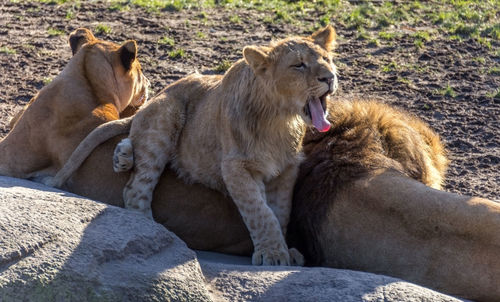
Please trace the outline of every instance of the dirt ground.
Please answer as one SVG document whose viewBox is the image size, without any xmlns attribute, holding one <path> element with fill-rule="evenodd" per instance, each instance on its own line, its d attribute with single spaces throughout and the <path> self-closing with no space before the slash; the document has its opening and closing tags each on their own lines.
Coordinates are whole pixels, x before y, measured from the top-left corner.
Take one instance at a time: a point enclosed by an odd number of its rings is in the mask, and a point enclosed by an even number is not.
<svg viewBox="0 0 500 302">
<path fill-rule="evenodd" d="M 195 71 L 203 73 L 224 72 L 217 66 L 225 60 L 232 62 L 241 57 L 241 49 L 248 44 L 266 44 L 272 39 L 294 34 L 310 34 L 307 29 L 284 23 L 276 24 L 265 22 L 266 12 L 226 10 L 222 9 L 172 11 L 151 13 L 139 8 L 126 11 L 109 10 L 107 3 L 82 1 L 80 5 L 65 4 L 60 6 L 26 2 L 16 3 L 6 0 L 0 0 L 0 138 L 7 135 L 9 119 L 29 101 L 34 94 L 61 71 L 70 58 L 71 52 L 67 40 L 67 34 L 79 26 L 94 29 L 107 25 L 96 37 L 120 43 L 128 38 L 138 41 L 140 61 L 155 93 L 173 81 Z M 418 48 L 409 34 L 418 29 L 399 27 L 401 35 L 390 41 L 383 41 L 379 44 L 360 39 L 355 30 L 344 28 L 333 20 L 339 36 L 336 63 L 339 68 L 340 89 L 336 98 L 366 98 L 375 99 L 402 108 L 423 119 L 442 136 L 448 149 L 451 162 L 445 189 L 453 192 L 499 199 L 500 173 L 500 99 L 494 93 L 500 86 L 499 66 L 498 44 L 493 44 L 493 51 L 471 39 L 460 41 L 441 37 L 425 43 L 424 47 Z M 174 46 L 157 41 L 166 36 L 174 39 Z M 183 50 L 184 54 L 174 58 L 172 51 Z M 238 22 L 230 18 L 236 14 L 240 17 Z M 318 17 L 311 14 L 311 22 Z"/>
</svg>

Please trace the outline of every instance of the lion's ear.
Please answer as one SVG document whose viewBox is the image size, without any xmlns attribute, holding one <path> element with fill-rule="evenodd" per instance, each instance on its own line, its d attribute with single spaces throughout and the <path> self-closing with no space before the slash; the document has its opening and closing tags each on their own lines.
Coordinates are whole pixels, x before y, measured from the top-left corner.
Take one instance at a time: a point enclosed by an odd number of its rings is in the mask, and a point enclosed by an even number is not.
<svg viewBox="0 0 500 302">
<path fill-rule="evenodd" d="M 69 39 L 69 43 L 72 50 L 72 54 L 75 55 L 76 52 L 80 49 L 82 45 L 88 42 L 96 39 L 94 35 L 93 35 L 91 31 L 85 28 L 78 28 L 70 34 Z"/>
<path fill-rule="evenodd" d="M 336 34 L 335 30 L 331 25 L 327 25 L 326 27 L 320 29 L 311 35 L 310 37 L 315 43 L 319 45 L 323 48 L 328 51 L 330 51 L 334 49 L 336 44 Z"/>
<path fill-rule="evenodd" d="M 124 42 L 122 46 L 120 47 L 119 52 L 120 58 L 123 65 L 126 70 L 130 69 L 133 62 L 136 59 L 137 55 L 137 46 L 136 41 L 132 40 L 127 40 L 129 41 Z"/>
<path fill-rule="evenodd" d="M 258 74 L 262 72 L 265 72 L 266 69 L 268 64 L 268 55 L 255 46 L 248 46 L 243 49 L 243 55 L 245 60 L 250 66 L 254 71 L 257 75 Z"/>
</svg>

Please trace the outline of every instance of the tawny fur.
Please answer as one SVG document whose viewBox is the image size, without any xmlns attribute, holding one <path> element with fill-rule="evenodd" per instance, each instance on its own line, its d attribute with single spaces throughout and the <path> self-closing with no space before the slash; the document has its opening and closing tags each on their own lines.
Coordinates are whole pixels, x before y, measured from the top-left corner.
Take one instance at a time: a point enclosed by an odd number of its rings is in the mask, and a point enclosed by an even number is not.
<svg viewBox="0 0 500 302">
<path fill-rule="evenodd" d="M 335 200 L 338 193 L 355 181 L 375 171 L 390 169 L 414 179 L 436 189 L 440 189 L 443 182 L 448 162 L 440 137 L 419 119 L 382 103 L 373 101 L 338 101 L 330 105 L 330 113 L 329 117 L 332 127 L 328 133 L 309 132 L 304 139 L 304 151 L 307 159 L 302 163 L 296 187 L 295 186 L 293 221 L 291 232 L 297 239 L 295 243 L 304 252 L 310 264 L 318 265 L 324 261 L 321 249 L 307 238 L 314 238 L 315 226 L 321 223 L 321 219 L 326 219 L 326 210 L 332 205 L 324 200 Z"/>
<path fill-rule="evenodd" d="M 419 128 L 414 132 L 429 133 L 429 146 L 417 144 L 400 147 L 411 152 L 400 152 L 392 158 L 386 155 L 393 153 L 383 141 L 389 140 L 379 130 L 377 119 L 370 118 L 392 111 L 385 105 L 370 104 L 374 115 L 364 115 L 366 103 L 355 103 L 330 107 L 332 116 L 357 117 L 352 120 L 341 118 L 338 122 L 331 118 L 335 126 L 324 136 L 307 135 L 307 161 L 302 165 L 294 199 L 294 209 L 289 230 L 290 236 L 308 246 L 316 246 L 315 254 L 306 254 L 310 263 L 361 270 L 395 276 L 454 295 L 479 301 L 500 301 L 500 262 L 498 258 L 500 251 L 500 206 L 493 201 L 434 190 L 407 176 L 426 182 L 420 173 L 411 173 L 427 169 L 423 165 L 405 170 L 404 166 L 412 162 L 413 154 L 425 154 L 430 150 L 438 174 L 442 174 L 445 161 L 439 140 L 428 128 L 404 122 L 408 118 L 403 114 L 389 115 L 394 123 Z M 251 254 L 253 249 L 249 234 L 233 201 L 226 196 L 198 184 L 185 184 L 168 168 L 163 174 L 155 191 L 152 205 L 155 219 L 177 234 L 192 248 L 245 255 Z M 105 142 L 97 148 L 69 180 L 65 189 L 75 193 L 118 206 L 123 206 L 122 191 L 129 177 L 128 173 L 115 174 L 111 168 L 113 151 L 120 137 Z M 17 137 L 28 137 L 30 132 L 42 127 L 37 114 L 31 113 L 23 116 L 24 132 L 18 129 Z M 52 104 L 54 121 L 73 113 L 77 117 L 81 116 L 79 107 Z M 345 131 L 353 128 L 366 129 L 359 133 L 372 132 L 375 143 L 365 145 L 363 139 L 356 139 L 352 131 L 350 139 L 337 139 L 338 134 L 349 136 Z M 25 143 L 11 143 L 20 159 L 28 158 L 32 153 L 22 154 L 23 149 L 30 146 Z M 72 136 L 84 138 L 87 129 L 79 128 L 82 133 L 70 132 Z M 38 134 L 46 138 L 53 128 L 43 128 Z M 54 154 L 66 151 L 57 146 Z M 18 161 L 19 168 L 27 163 Z M 398 141 L 398 131 L 392 131 Z M 29 124 L 36 125 L 33 129 L 27 128 Z M 7 159 L 12 162 L 16 157 L 12 156 Z M 426 183 L 432 186 L 436 181 Z"/>
<path fill-rule="evenodd" d="M 303 253 L 309 264 L 366 271 L 398 277 L 453 295 L 479 301 L 499 301 L 500 254 L 500 204 L 488 200 L 445 192 L 428 187 L 440 188 L 447 164 L 443 146 L 437 134 L 416 118 L 378 102 L 335 102 L 335 106 L 331 105 L 330 116 L 332 127 L 326 134 L 308 133 L 304 140 L 306 159 L 302 164 L 295 188 L 289 231 L 289 243 Z"/>
<path fill-rule="evenodd" d="M 244 58 L 233 65 L 223 77 L 192 75 L 171 85 L 133 117 L 129 138 L 118 145 L 115 154 L 115 170 L 120 171 L 130 168 L 122 162 L 134 163 L 133 173 L 124 191 L 125 207 L 139 210 L 150 216 L 153 191 L 160 176 L 168 162 L 185 181 L 200 183 L 224 193 L 229 193 L 235 202 L 250 233 L 254 245 L 253 264 L 287 265 L 302 262 L 301 255 L 293 249 L 289 251 L 284 239 L 290 211 L 291 196 L 301 155 L 301 145 L 307 122 L 311 122 L 305 110 L 310 99 L 320 99 L 333 92 L 336 85 L 335 68 L 331 61 L 330 51 L 334 45 L 335 33 L 330 25 L 308 37 L 289 38 L 263 48 L 247 47 L 243 50 Z M 71 169 L 63 168 L 66 178 L 79 164 L 70 162 Z M 65 180 L 57 175 L 53 184 L 59 185 Z"/>
<path fill-rule="evenodd" d="M 23 110 L 15 115 L 10 124 L 13 130 L 0 143 L 0 175 L 4 175 L 25 178 L 40 178 L 53 175 L 59 170 L 83 138 L 98 125 L 122 117 L 132 115 L 146 99 L 148 81 L 142 74 L 140 65 L 136 58 L 137 48 L 135 41 L 126 41 L 122 46 L 96 39 L 89 30 L 81 28 L 74 31 L 69 38 L 70 45 L 74 55 L 62 72 L 36 95 Z"/>
<path fill-rule="evenodd" d="M 441 189 L 448 163 L 444 146 L 439 136 L 418 118 L 379 102 L 371 101 L 337 101 L 330 106 L 329 119 L 333 129 L 326 133 L 309 132 L 304 141 L 304 151 L 307 156 L 319 151 L 324 152 L 324 148 L 329 148 L 332 157 L 341 160 L 341 165 L 345 165 L 348 161 L 357 167 L 363 167 L 367 170 L 378 168 L 390 168 L 397 169 L 408 176 L 436 189 Z M 338 170 L 332 166 L 332 170 Z"/>
<path fill-rule="evenodd" d="M 442 145 L 430 128 L 417 126 L 404 121 L 415 119 L 400 111 L 394 115 L 390 106 L 373 102 L 355 101 L 351 103 L 331 103 L 329 107 L 333 126 L 326 135 L 318 135 L 312 129 L 306 136 L 306 161 L 301 166 L 300 177 L 296 183 L 292 214 L 288 230 L 291 246 L 299 247 L 310 264 L 359 270 L 394 276 L 433 288 L 448 294 L 480 301 L 499 301 L 500 255 L 500 205 L 492 201 L 435 190 L 419 182 L 423 179 L 410 171 L 427 169 L 418 162 L 419 168 L 404 169 L 404 162 L 411 162 L 407 155 L 431 152 L 430 157 L 442 160 L 435 161 L 435 167 L 441 176 L 444 172 Z M 165 169 L 155 190 L 152 206 L 155 220 L 177 234 L 190 248 L 250 256 L 253 250 L 250 236 L 234 203 L 229 197 L 198 184 L 187 184 L 177 178 L 173 170 Z M 117 137 L 105 142 L 96 149 L 67 183 L 65 189 L 75 193 L 118 206 L 123 206 L 122 191 L 130 173 L 115 174 L 111 168 L 113 149 L 121 138 Z M 429 146 L 414 143 L 401 149 L 413 150 L 409 153 L 400 152 L 398 156 L 388 157 L 389 153 L 394 154 L 394 144 L 381 143 L 389 140 L 380 129 L 378 120 L 391 120 L 387 125 L 398 124 L 412 133 L 430 133 Z M 393 134 L 397 136 L 400 130 L 394 129 Z M 336 121 L 333 116 L 341 117 Z"/>
</svg>

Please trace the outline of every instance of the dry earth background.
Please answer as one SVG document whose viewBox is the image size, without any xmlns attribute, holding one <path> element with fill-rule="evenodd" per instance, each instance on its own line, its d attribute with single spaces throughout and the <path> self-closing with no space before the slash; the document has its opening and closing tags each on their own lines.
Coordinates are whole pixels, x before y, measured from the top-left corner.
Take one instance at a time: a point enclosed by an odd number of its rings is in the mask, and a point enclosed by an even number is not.
<svg viewBox="0 0 500 302">
<path fill-rule="evenodd" d="M 136 39 L 139 45 L 139 56 L 145 73 L 152 83 L 152 92 L 157 92 L 168 84 L 192 72 L 211 73 L 223 73 L 230 63 L 241 57 L 241 49 L 248 44 L 264 44 L 273 39 L 287 36 L 308 34 L 321 24 L 331 22 L 337 29 L 339 42 L 335 61 L 339 69 L 340 89 L 335 98 L 340 99 L 364 98 L 375 99 L 402 108 L 423 119 L 442 136 L 448 149 L 451 162 L 445 189 L 453 192 L 499 199 L 500 165 L 500 55 L 498 38 L 486 40 L 464 36 L 452 38 L 440 34 L 436 23 L 424 21 L 409 25 L 403 21 L 386 25 L 384 31 L 365 29 L 361 26 L 351 26 L 333 17 L 326 19 L 321 10 L 311 9 L 297 22 L 290 21 L 287 15 L 277 11 L 249 9 L 235 6 L 216 6 L 177 9 L 173 6 L 158 10 L 136 6 L 132 2 L 68 1 L 17 1 L 0 0 L 0 138 L 7 136 L 9 119 L 28 102 L 33 95 L 59 73 L 70 59 L 71 53 L 67 40 L 67 34 L 78 27 L 87 27 L 93 30 L 97 37 L 119 43 L 127 39 Z M 491 15 L 500 36 L 498 7 Z M 366 5 L 382 5 L 379 0 Z M 500 6 L 500 1 L 489 1 Z"/>
</svg>

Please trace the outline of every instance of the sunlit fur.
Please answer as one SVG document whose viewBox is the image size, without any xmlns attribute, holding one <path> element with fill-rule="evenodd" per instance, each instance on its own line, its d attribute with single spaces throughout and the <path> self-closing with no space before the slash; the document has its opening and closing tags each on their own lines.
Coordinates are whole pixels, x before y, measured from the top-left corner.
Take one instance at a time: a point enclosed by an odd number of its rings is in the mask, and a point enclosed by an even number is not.
<svg viewBox="0 0 500 302">
<path fill-rule="evenodd" d="M 108 121 L 134 114 L 137 109 L 146 99 L 148 81 L 142 74 L 140 65 L 136 58 L 137 48 L 135 41 L 128 41 L 121 45 L 96 39 L 88 29 L 78 29 L 71 34 L 69 40 L 74 55 L 64 69 L 52 82 L 42 89 L 38 93 L 21 112 L 15 115 L 11 122 L 12 129 L 5 139 L 0 142 L 0 175 L 5 175 L 24 178 L 32 177 L 37 178 L 55 174 L 62 166 L 82 139 L 95 127 Z M 128 55 L 124 60 L 120 55 L 124 53 Z M 128 69 L 124 68 L 124 61 L 129 65 Z"/>
<path fill-rule="evenodd" d="M 415 117 L 381 103 L 366 101 L 337 101 L 330 104 L 330 120 L 333 126 L 327 133 L 308 133 L 303 141 L 306 160 L 302 163 L 294 192 L 293 205 L 288 233 L 290 246 L 297 247 L 304 255 L 309 265 L 316 265 L 365 271 L 397 277 L 453 295 L 477 301 L 500 301 L 498 282 L 500 275 L 500 263 L 497 258 L 500 251 L 500 204 L 476 197 L 464 196 L 439 190 L 442 183 L 447 164 L 443 143 L 430 127 Z"/>
<path fill-rule="evenodd" d="M 500 251 L 500 205 L 494 201 L 437 190 L 421 183 L 436 186 L 444 172 L 446 160 L 437 136 L 414 117 L 384 104 L 362 101 L 345 102 L 335 101 L 329 104 L 332 129 L 323 135 L 309 129 L 304 140 L 306 157 L 296 184 L 292 215 L 288 230 L 290 247 L 300 247 L 310 264 L 364 271 L 397 277 L 453 295 L 478 301 L 500 301 L 500 262 L 498 258 Z M 152 207 L 155 220 L 177 234 L 190 248 L 242 255 L 252 255 L 253 247 L 248 231 L 234 202 L 227 196 L 198 184 L 188 184 L 178 179 L 172 169 L 165 169 L 155 190 Z M 113 151 L 120 137 L 105 142 L 97 148 L 68 182 L 67 190 L 114 205 L 123 206 L 122 192 L 130 173 L 115 174 L 111 168 Z M 419 159 L 412 164 L 415 154 L 434 159 L 426 163 L 434 162 L 436 174 L 425 181 L 423 174 L 434 175 Z M 389 139 L 399 133 L 421 137 L 411 139 L 412 143 L 402 147 L 397 143 L 401 139 Z"/>
<path fill-rule="evenodd" d="M 379 102 L 371 101 L 337 101 L 330 105 L 330 112 L 329 119 L 333 128 L 326 134 L 311 132 L 306 136 L 304 143 L 304 151 L 310 158 L 316 152 L 324 152 L 328 150 L 333 158 L 339 158 L 339 165 L 345 166 L 348 161 L 354 167 L 365 167 L 365 169 L 384 168 L 392 168 L 400 171 L 408 176 L 436 189 L 441 189 L 448 163 L 444 146 L 440 138 L 431 128 L 416 117 Z M 361 171 L 353 171 L 353 175 Z"/>
<path fill-rule="evenodd" d="M 254 245 L 253 264 L 277 265 L 302 264 L 302 256 L 294 250 L 289 251 L 284 239 L 284 232 L 288 223 L 293 186 L 301 156 L 302 140 L 307 126 L 311 121 L 303 109 L 311 98 L 321 99 L 332 93 L 336 85 L 336 71 L 329 52 L 333 47 L 336 32 L 330 25 L 308 37 L 296 37 L 285 39 L 264 47 L 250 46 L 243 49 L 244 58 L 235 63 L 224 76 L 213 76 L 191 75 L 171 85 L 136 114 L 131 123 L 129 138 L 118 145 L 115 154 L 115 171 L 125 171 L 131 168 L 128 163 L 134 163 L 133 173 L 124 191 L 125 207 L 138 210 L 151 217 L 151 205 L 153 190 L 167 163 L 187 182 L 200 183 L 232 196 L 250 232 Z M 100 135 L 107 127 L 95 131 L 82 144 L 87 150 L 81 150 L 70 160 L 52 184 L 59 186 L 81 163 L 86 156 L 99 142 L 108 138 L 110 133 Z M 122 132 L 128 131 L 128 125 L 123 124 Z M 122 122 L 109 123 L 107 129 Z"/>
</svg>

